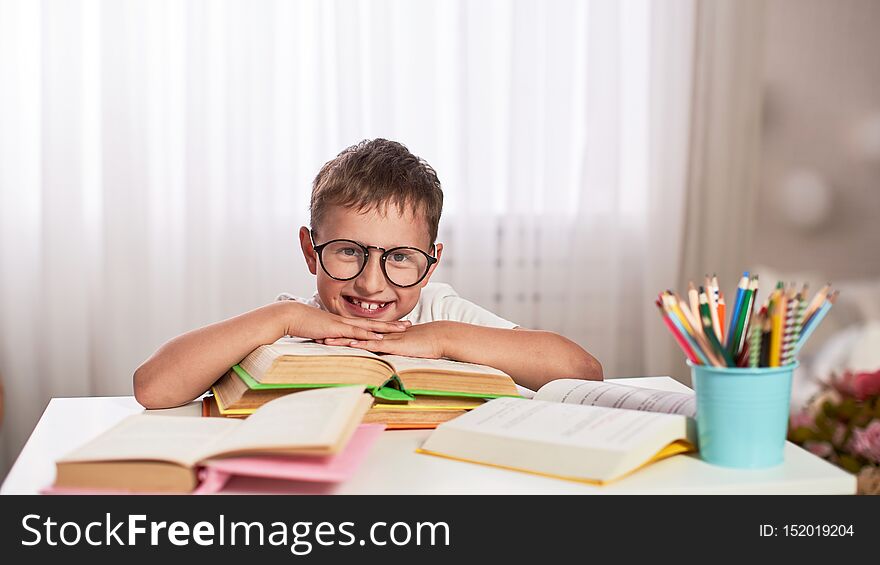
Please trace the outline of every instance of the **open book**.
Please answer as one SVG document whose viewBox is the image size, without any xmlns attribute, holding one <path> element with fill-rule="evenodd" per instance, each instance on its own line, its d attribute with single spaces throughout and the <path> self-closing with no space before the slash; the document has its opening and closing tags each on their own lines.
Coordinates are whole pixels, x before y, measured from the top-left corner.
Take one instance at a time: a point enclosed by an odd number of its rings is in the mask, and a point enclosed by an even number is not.
<svg viewBox="0 0 880 565">
<path fill-rule="evenodd" d="M 493 398 L 503 396 L 519 396 L 514 381 L 504 372 L 487 366 L 441 359 L 428 359 L 391 355 L 380 355 L 356 348 L 324 345 L 295 338 L 285 338 L 272 344 L 259 347 L 233 368 L 250 390 L 263 390 L 285 388 L 311 388 L 355 384 L 363 384 L 378 398 L 390 401 L 407 402 L 415 395 L 446 396 L 468 396 L 478 398 Z"/>
<path fill-rule="evenodd" d="M 538 400 L 633 410 L 678 414 L 694 419 L 696 412 L 696 398 L 693 392 L 683 393 L 632 386 L 602 381 L 591 381 L 575 379 L 559 379 L 547 383 L 534 394 L 533 399 Z"/>
<path fill-rule="evenodd" d="M 267 403 L 246 420 L 141 414 L 131 416 L 56 462 L 57 473 L 54 487 L 60 489 L 101 489 L 137 492 L 190 492 L 196 487 L 198 468 L 217 458 L 246 455 L 298 455 L 325 456 L 337 453 L 346 445 L 372 403 L 371 395 L 364 394 L 364 387 L 351 386 L 315 390 L 282 397 Z"/>
<path fill-rule="evenodd" d="M 412 401 L 402 403 L 398 402 L 390 403 L 376 399 L 362 421 L 366 424 L 384 424 L 387 429 L 433 429 L 440 423 L 458 416 L 471 409 L 483 404 L 484 399 L 469 397 L 415 395 Z M 264 404 L 282 396 L 306 390 L 302 388 L 293 388 L 258 390 L 249 389 L 235 371 L 230 371 L 212 387 L 213 395 L 208 395 L 203 398 L 203 416 L 235 418 L 245 418 L 252 414 Z"/>
<path fill-rule="evenodd" d="M 600 484 L 615 480 L 651 462 L 673 455 L 694 450 L 695 440 L 693 420 L 683 414 L 693 415 L 693 395 L 645 389 L 610 383 L 565 379 L 549 383 L 537 391 L 534 399 L 510 398 L 495 399 L 453 420 L 440 424 L 420 449 L 421 453 L 584 482 Z"/>
</svg>

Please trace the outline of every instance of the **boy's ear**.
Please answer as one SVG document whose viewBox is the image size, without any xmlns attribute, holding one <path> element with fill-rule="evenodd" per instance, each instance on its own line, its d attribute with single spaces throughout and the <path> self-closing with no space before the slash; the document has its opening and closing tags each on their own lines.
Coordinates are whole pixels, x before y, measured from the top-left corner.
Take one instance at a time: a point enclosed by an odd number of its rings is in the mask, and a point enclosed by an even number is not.
<svg viewBox="0 0 880 565">
<path fill-rule="evenodd" d="M 443 249 L 443 244 L 438 242 L 435 246 L 435 257 L 437 260 L 430 268 L 424 280 L 420 283 L 419 287 L 424 287 L 429 281 L 434 271 L 439 265 Z"/>
<path fill-rule="evenodd" d="M 299 231 L 299 237 L 302 251 L 306 262 L 311 273 L 311 274 L 316 275 L 317 269 L 317 255 L 314 250 L 312 243 L 309 229 L 303 225 Z"/>
</svg>

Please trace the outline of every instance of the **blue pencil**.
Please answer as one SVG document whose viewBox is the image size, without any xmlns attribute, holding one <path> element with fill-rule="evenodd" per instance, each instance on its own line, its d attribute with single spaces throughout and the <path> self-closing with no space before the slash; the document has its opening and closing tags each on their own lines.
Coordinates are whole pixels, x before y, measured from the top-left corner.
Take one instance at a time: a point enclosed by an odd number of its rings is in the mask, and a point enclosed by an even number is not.
<svg viewBox="0 0 880 565">
<path fill-rule="evenodd" d="M 725 344 L 732 355 L 735 355 L 735 348 L 738 344 L 733 345 L 734 337 L 739 319 L 741 310 L 743 306 L 743 299 L 749 284 L 749 272 L 744 272 L 737 287 L 733 311 L 730 316 L 730 321 L 728 330 L 725 336 L 726 339 Z"/>
<path fill-rule="evenodd" d="M 830 300 L 826 300 L 814 315 L 810 319 L 806 327 L 802 329 L 801 335 L 795 347 L 793 354 L 791 358 L 795 359 L 806 342 L 819 325 L 832 306 L 833 302 Z"/>
</svg>

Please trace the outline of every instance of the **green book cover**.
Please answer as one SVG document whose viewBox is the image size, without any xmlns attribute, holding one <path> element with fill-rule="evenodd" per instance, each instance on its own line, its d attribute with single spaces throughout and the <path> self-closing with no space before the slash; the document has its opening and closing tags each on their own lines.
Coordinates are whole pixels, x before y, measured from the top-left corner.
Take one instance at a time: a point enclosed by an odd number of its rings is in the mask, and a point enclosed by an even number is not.
<svg viewBox="0 0 880 565">
<path fill-rule="evenodd" d="M 514 397 L 515 395 L 484 394 L 461 392 L 407 389 L 397 374 L 393 374 L 381 387 L 366 387 L 373 396 L 386 402 L 407 402 L 413 400 L 415 395 L 420 395 L 490 399 L 502 397 Z M 353 383 L 312 384 L 302 383 L 293 384 L 283 383 L 260 383 L 254 379 L 239 365 L 234 365 L 233 370 L 251 390 L 298 389 L 318 388 L 342 386 L 349 386 Z"/>
<path fill-rule="evenodd" d="M 239 365 L 231 367 L 235 372 L 250 389 L 255 390 L 300 389 L 323 388 L 331 387 L 350 386 L 357 383 L 324 383 L 320 384 L 298 383 L 261 383 L 257 381 Z M 406 390 L 397 375 L 392 375 L 387 381 L 380 386 L 368 386 L 367 389 L 373 396 L 386 402 L 407 402 L 414 399 L 413 394 Z"/>
</svg>

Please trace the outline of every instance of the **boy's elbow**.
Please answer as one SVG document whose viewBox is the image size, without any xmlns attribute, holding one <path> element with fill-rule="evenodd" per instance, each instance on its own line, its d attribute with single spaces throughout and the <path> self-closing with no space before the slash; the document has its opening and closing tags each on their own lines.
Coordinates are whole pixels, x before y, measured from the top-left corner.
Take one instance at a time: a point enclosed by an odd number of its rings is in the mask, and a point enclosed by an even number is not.
<svg viewBox="0 0 880 565">
<path fill-rule="evenodd" d="M 567 372 L 570 374 L 561 378 L 572 378 L 588 380 L 601 381 L 604 379 L 602 366 L 599 361 L 582 347 L 574 342 L 560 335 L 559 337 L 565 345 L 568 351 L 567 357 L 569 360 Z"/>
<path fill-rule="evenodd" d="M 604 380 L 602 364 L 597 359 L 585 351 L 584 355 L 580 361 L 578 373 L 583 376 L 579 377 L 588 380 L 600 381 Z"/>
<path fill-rule="evenodd" d="M 147 409 L 160 409 L 174 407 L 176 404 L 167 398 L 163 398 L 159 387 L 155 384 L 157 379 L 149 365 L 145 364 L 137 368 L 133 376 L 133 390 L 136 401 L 142 406 Z"/>
</svg>

